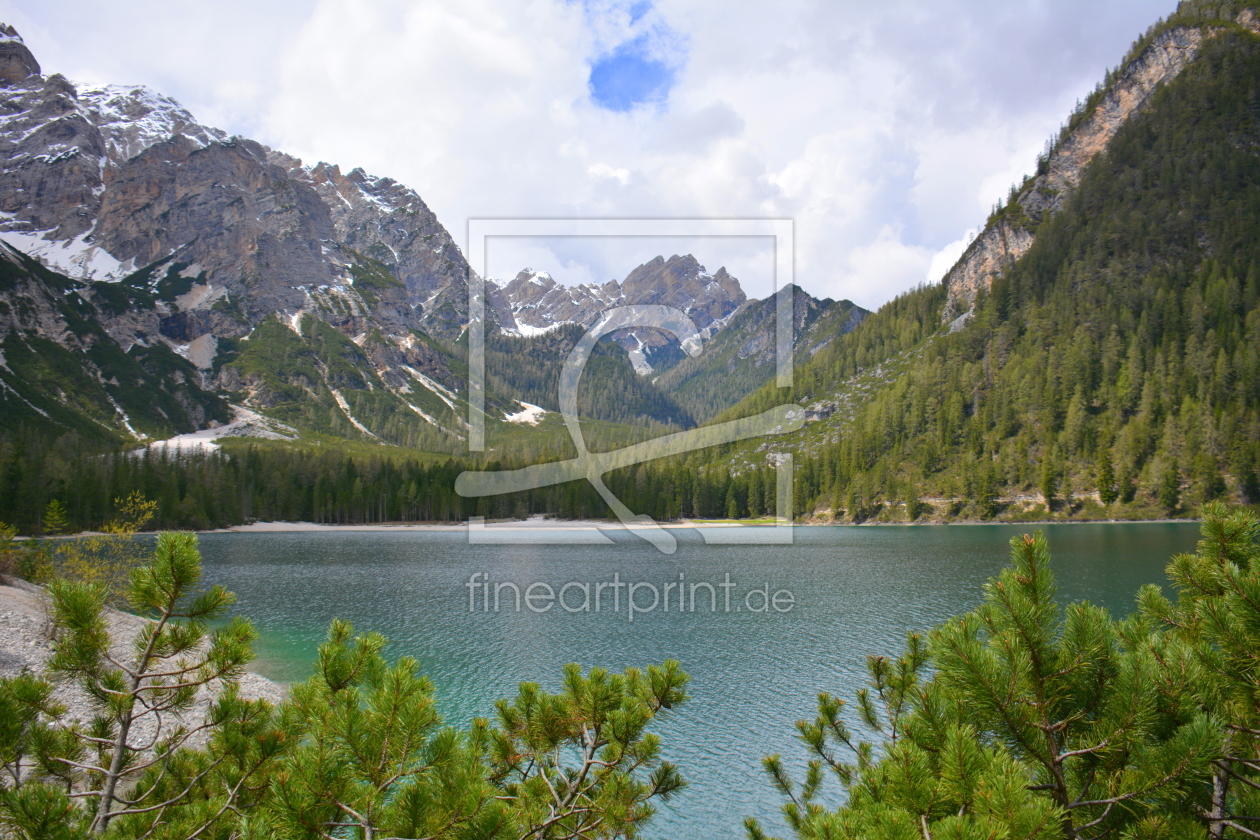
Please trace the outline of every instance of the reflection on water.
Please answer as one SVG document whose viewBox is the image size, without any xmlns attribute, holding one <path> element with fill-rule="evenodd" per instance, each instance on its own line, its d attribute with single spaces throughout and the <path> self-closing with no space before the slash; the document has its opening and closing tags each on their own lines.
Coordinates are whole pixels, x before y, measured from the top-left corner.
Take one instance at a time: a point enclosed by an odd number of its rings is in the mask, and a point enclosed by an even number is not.
<svg viewBox="0 0 1260 840">
<path fill-rule="evenodd" d="M 706 546 L 695 532 L 678 529 L 679 553 L 667 558 L 633 536 L 617 536 L 617 546 L 471 546 L 459 532 L 339 532 L 206 534 L 201 539 L 208 583 L 222 584 L 238 594 L 237 611 L 252 618 L 260 631 L 260 671 L 279 681 L 304 680 L 332 617 L 349 618 L 360 631 L 378 631 L 390 639 L 389 655 L 413 655 L 436 686 L 440 708 L 449 723 L 492 714 L 494 699 L 514 696 L 517 684 L 528 679 L 556 691 L 563 663 L 619 669 L 677 658 L 692 677 L 691 700 L 660 726 L 666 752 L 692 784 L 656 818 L 648 837 L 728 838 L 742 836 L 742 817 L 753 814 L 769 826 L 780 826 L 779 801 L 760 772 L 761 756 L 778 751 L 798 767 L 805 755 L 793 738 L 795 720 L 813 716 L 816 692 L 827 690 L 847 697 L 862 683 L 867 654 L 898 654 L 907 630 L 923 630 L 978 603 L 983 582 L 1008 562 L 1007 541 L 1030 526 L 969 525 L 884 527 L 799 527 L 792 546 Z M 1162 580 L 1171 554 L 1194 549 L 1196 524 L 1046 525 L 1062 602 L 1089 599 L 1120 615 L 1130 612 L 1139 585 Z"/>
</svg>

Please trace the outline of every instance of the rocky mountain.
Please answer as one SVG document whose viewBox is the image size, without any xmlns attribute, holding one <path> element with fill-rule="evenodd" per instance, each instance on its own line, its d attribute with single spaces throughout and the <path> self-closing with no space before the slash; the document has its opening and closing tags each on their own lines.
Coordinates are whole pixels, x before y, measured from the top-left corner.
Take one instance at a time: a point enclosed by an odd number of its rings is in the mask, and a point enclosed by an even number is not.
<svg viewBox="0 0 1260 840">
<path fill-rule="evenodd" d="M 666 305 L 687 312 L 706 339 L 717 333 L 747 299 L 738 281 L 722 268 L 712 275 L 691 255 L 674 255 L 667 260 L 661 256 L 637 267 L 621 282 L 611 280 L 600 287 L 594 284 L 562 285 L 547 273 L 526 269 L 504 285 L 493 284 L 494 291 L 504 300 L 511 313 L 514 325 L 505 325 L 506 332 L 529 336 L 553 329 L 562 324 L 577 324 L 585 328 L 593 325 L 602 311 L 614 306 L 645 304 Z M 612 338 L 627 351 L 636 371 L 645 375 L 677 362 L 685 356 L 666 333 L 649 328 L 619 331 Z"/>
<path fill-rule="evenodd" d="M 1 369 L 6 415 L 16 420 L 56 416 L 72 391 L 86 395 L 92 425 L 132 439 L 187 432 L 237 416 L 261 415 L 307 433 L 374 440 L 447 452 L 459 447 L 466 413 L 462 331 L 466 327 L 469 266 L 450 235 L 416 192 L 395 181 L 323 162 L 312 165 L 256 142 L 203 125 L 174 100 L 140 86 L 85 86 L 43 71 L 16 31 L 0 28 L 0 237 L 10 279 L 1 296 L 0 342 L 11 365 Z M 492 423 L 518 416 L 526 398 L 539 399 L 579 333 L 540 339 L 565 324 L 588 328 L 606 307 L 627 304 L 664 304 L 686 311 L 709 340 L 750 303 L 737 280 L 723 269 L 711 274 L 689 255 L 657 258 L 602 286 L 565 287 L 544 273 L 524 271 L 505 285 L 486 284 L 492 335 L 526 343 L 510 347 L 513 358 L 536 358 L 538 370 L 494 372 L 488 402 Z M 638 396 L 623 405 L 593 395 L 583 403 L 604 420 L 691 425 L 692 416 L 648 381 L 635 382 L 632 372 L 658 374 L 685 358 L 676 341 L 647 326 L 612 335 L 624 357 L 602 353 L 596 364 L 607 385 Z M 143 412 L 126 397 L 169 387 L 180 405 Z M 125 383 L 94 357 L 106 354 L 139 364 Z M 12 360 L 62 357 L 55 375 Z M 739 386 L 760 384 L 750 372 Z"/>
<path fill-rule="evenodd" d="M 1205 41 L 1235 28 L 1260 34 L 1260 19 L 1253 8 L 1215 8 L 1203 3 L 1185 3 L 1169 23 L 1159 22 L 1137 43 L 1121 65 L 1107 75 L 1038 160 L 1037 172 L 1015 189 L 943 280 L 949 292 L 944 319 L 964 323 L 979 291 L 985 290 L 1029 250 L 1039 225 L 1060 211 L 1079 184 L 1085 169 L 1109 144 L 1121 127 L 1145 107 L 1159 87 L 1173 80 L 1196 59 Z"/>
<path fill-rule="evenodd" d="M 0 242 L 0 426 L 12 430 L 23 424 L 42 426 L 53 424 L 95 441 L 115 439 L 120 431 L 134 438 L 157 438 L 231 420 L 228 403 L 206 385 L 206 373 L 186 357 L 202 355 L 204 348 L 145 342 L 136 336 L 156 332 L 161 303 L 146 291 L 121 283 L 73 280 L 45 268 L 41 263 L 6 244 Z"/>
<path fill-rule="evenodd" d="M 749 301 L 729 317 L 726 326 L 707 343 L 701 355 L 683 359 L 654 380 L 655 384 L 691 413 L 697 420 L 704 421 L 731 407 L 775 377 L 777 360 L 777 298 Z M 795 364 L 804 363 L 837 338 L 854 330 L 871 313 L 847 300 L 817 299 L 793 285 L 793 352 Z"/>
<path fill-rule="evenodd" d="M 230 420 L 229 402 L 310 432 L 444 450 L 458 445 L 466 412 L 463 352 L 457 341 L 467 322 L 468 266 L 456 243 L 416 192 L 395 181 L 322 162 L 313 164 L 201 124 L 175 101 L 142 87 L 76 85 L 58 74 L 46 75 L 15 30 L 0 28 L 0 237 L 10 279 L 0 304 L 0 341 L 9 360 L 69 354 L 54 372 L 2 367 L 6 417 L 59 416 L 47 401 L 70 404 L 69 392 L 89 393 L 91 423 L 127 438 L 154 437 Z M 744 300 L 736 282 L 719 271 L 715 295 L 695 286 L 701 272 L 673 263 L 635 273 L 626 291 L 634 300 L 670 300 L 709 322 L 728 314 Z M 166 387 L 168 374 L 183 377 L 182 408 L 142 421 L 114 389 L 123 385 L 91 355 L 107 352 L 112 356 L 171 356 L 176 374 L 135 372 L 130 390 Z M 519 333 L 506 297 L 490 287 L 491 319 L 512 334 Z M 520 410 L 511 397 L 490 394 L 491 419 Z M 651 294 L 651 283 L 681 285 Z"/>
<path fill-rule="evenodd" d="M 527 269 L 503 286 L 494 288 L 510 310 L 515 327 L 504 327 L 507 335 L 536 336 L 553 332 L 568 324 L 587 328 L 609 307 L 636 304 L 663 304 L 683 310 L 694 320 L 704 340 L 704 351 L 694 358 L 685 354 L 670 335 L 650 327 L 615 332 L 610 339 L 626 351 L 638 375 L 648 378 L 672 407 L 671 415 L 701 422 L 726 410 L 773 378 L 776 370 L 777 298 L 747 299 L 737 279 L 721 268 L 712 275 L 691 255 L 666 258 L 660 256 L 636 268 L 621 282 L 564 286 L 546 273 Z M 803 362 L 839 336 L 852 331 L 870 313 L 848 301 L 820 300 L 793 286 L 793 354 Z"/>
</svg>

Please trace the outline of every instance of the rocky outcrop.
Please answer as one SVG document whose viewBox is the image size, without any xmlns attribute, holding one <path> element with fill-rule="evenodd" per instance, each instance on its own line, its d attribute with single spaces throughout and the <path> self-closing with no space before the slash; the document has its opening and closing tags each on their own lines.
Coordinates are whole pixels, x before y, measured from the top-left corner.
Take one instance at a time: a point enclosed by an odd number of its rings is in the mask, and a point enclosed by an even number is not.
<svg viewBox="0 0 1260 840">
<path fill-rule="evenodd" d="M 227 134 L 218 129 L 200 125 L 190 113 L 172 99 L 140 86 L 81 86 L 77 91 L 78 102 L 85 115 L 100 132 L 104 141 L 109 168 L 115 170 L 151 146 L 175 137 L 185 137 L 201 147 L 228 140 Z"/>
<path fill-rule="evenodd" d="M 726 272 L 724 266 L 711 275 L 691 255 L 681 257 L 673 256 L 668 261 L 659 256 L 633 270 L 621 284 L 621 290 L 626 302 L 658 304 L 680 309 L 689 315 L 700 330 L 712 327 L 715 322 L 726 320 L 747 299 L 737 280 Z"/>
<path fill-rule="evenodd" d="M 99 211 L 103 182 L 100 162 L 106 151 L 100 132 L 80 109 L 75 88 L 60 76 L 42 77 L 35 75 L 0 90 L 0 230 L 34 234 L 39 239 L 70 241 L 88 232 Z"/>
<path fill-rule="evenodd" d="M 453 283 L 463 289 L 465 263 L 454 240 L 417 193 L 392 179 L 373 177 L 356 168 L 344 176 L 337 166 L 321 162 L 309 170 L 293 171 L 294 176 L 310 181 L 329 209 L 339 245 L 390 266 L 412 296 L 425 300 Z"/>
<path fill-rule="evenodd" d="M 1020 205 L 1029 216 L 1035 219 L 1061 210 L 1066 195 L 1078 185 L 1084 167 L 1104 150 L 1121 126 L 1148 101 L 1159 85 L 1178 75 L 1196 56 L 1204 39 L 1213 33 L 1198 29 L 1177 27 L 1157 35 L 1137 58 L 1131 61 L 1086 119 L 1054 149 L 1047 162 L 1047 169 L 1019 199 Z"/>
<path fill-rule="evenodd" d="M 22 81 L 31 76 L 40 74 L 40 66 L 17 32 L 11 25 L 0 24 L 0 83 L 12 84 Z"/>
<path fill-rule="evenodd" d="M 1033 232 L 1026 228 L 1001 221 L 987 227 L 970 245 L 962 258 L 944 279 L 949 291 L 945 320 L 953 320 L 970 307 L 980 290 L 989 288 L 994 278 L 1003 272 L 1028 250 L 1033 240 Z"/>
<path fill-rule="evenodd" d="M 1037 176 L 1015 198 L 1016 207 L 1009 207 L 974 240 L 943 281 L 949 290 L 943 321 L 954 321 L 971 308 L 979 291 L 990 287 L 994 279 L 1018 259 L 1031 247 L 1037 225 L 1059 211 L 1080 180 L 1084 169 L 1106 147 L 1123 124 L 1147 103 L 1158 87 L 1178 75 L 1195 58 L 1205 40 L 1218 33 L 1219 29 L 1176 26 L 1159 33 L 1125 66 L 1084 119 L 1054 147 Z M 1238 24 L 1260 33 L 1260 24 L 1249 9 L 1238 16 Z"/>
<path fill-rule="evenodd" d="M 241 299 L 245 315 L 253 320 L 279 310 L 297 310 L 306 300 L 299 286 L 332 285 L 335 281 L 334 269 L 318 250 L 319 242 L 333 239 L 333 227 L 327 209 L 312 188 L 284 177 L 283 171 L 267 162 L 266 151 L 258 144 L 244 140 L 200 146 L 181 135 L 149 147 L 119 168 L 104 192 L 93 238 L 118 259 L 141 267 L 178 252 L 181 260 L 202 265 L 210 282 L 223 285 Z"/>
</svg>

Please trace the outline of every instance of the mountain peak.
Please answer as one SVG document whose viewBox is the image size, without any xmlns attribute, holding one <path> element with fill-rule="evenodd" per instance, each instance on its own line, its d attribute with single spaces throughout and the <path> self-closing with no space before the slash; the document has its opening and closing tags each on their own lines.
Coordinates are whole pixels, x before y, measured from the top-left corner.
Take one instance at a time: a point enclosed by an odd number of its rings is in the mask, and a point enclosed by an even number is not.
<svg viewBox="0 0 1260 840">
<path fill-rule="evenodd" d="M 7 84 L 18 83 L 34 75 L 40 75 L 41 71 L 40 66 L 14 27 L 0 22 L 0 82 Z"/>
</svg>

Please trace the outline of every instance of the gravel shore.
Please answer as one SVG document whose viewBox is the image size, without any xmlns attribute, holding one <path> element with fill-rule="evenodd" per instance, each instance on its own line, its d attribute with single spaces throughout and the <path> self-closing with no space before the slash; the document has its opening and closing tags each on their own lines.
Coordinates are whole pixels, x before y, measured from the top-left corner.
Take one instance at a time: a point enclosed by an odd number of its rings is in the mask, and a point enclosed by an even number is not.
<svg viewBox="0 0 1260 840">
<path fill-rule="evenodd" d="M 13 677 L 26 670 L 40 675 L 53 654 L 53 647 L 49 632 L 51 628 L 51 603 L 41 587 L 10 578 L 0 578 L 0 677 Z M 106 618 L 113 643 L 112 654 L 121 662 L 133 657 L 132 641 L 149 620 L 131 614 L 110 610 Z M 63 720 L 84 722 L 91 719 L 92 713 L 86 694 L 74 685 L 59 683 L 54 698 L 68 709 Z M 286 694 L 283 687 L 257 674 L 245 673 L 240 680 L 242 696 L 249 699 L 264 698 L 274 703 L 280 702 Z M 203 687 L 199 692 L 195 703 L 184 715 L 184 724 L 197 725 L 203 721 L 215 694 L 213 687 Z M 136 740 L 141 743 L 148 741 L 151 730 L 144 726 L 137 726 Z M 204 741 L 195 737 L 188 743 L 196 745 Z"/>
</svg>

